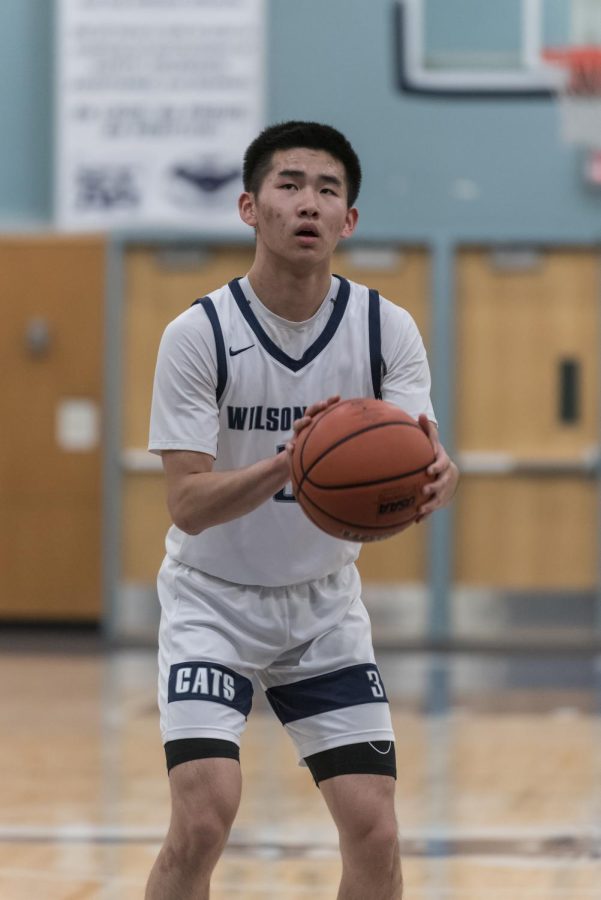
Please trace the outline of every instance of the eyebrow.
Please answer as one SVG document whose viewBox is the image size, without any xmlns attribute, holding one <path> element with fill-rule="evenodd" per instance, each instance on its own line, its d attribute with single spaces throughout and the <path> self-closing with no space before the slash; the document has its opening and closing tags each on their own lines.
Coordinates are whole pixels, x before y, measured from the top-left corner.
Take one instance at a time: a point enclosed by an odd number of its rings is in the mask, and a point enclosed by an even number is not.
<svg viewBox="0 0 601 900">
<path fill-rule="evenodd" d="M 302 178 L 306 178 L 306 174 L 303 170 L 285 169 L 279 171 L 276 177 Z M 339 187 L 343 187 L 341 179 L 336 176 L 323 173 L 318 176 L 318 180 L 324 183 L 334 184 Z"/>
</svg>

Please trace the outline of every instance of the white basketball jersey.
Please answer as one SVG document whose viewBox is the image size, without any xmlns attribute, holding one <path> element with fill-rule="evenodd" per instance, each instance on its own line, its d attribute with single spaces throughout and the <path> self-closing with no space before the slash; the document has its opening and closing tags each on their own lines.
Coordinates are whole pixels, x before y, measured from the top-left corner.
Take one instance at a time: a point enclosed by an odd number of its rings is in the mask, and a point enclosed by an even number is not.
<svg viewBox="0 0 601 900">
<path fill-rule="evenodd" d="M 379 395 L 382 366 L 380 338 L 380 298 L 376 292 L 342 279 L 332 281 L 339 288 L 331 300 L 324 301 L 333 306 L 330 316 L 320 318 L 325 324 L 300 358 L 294 358 L 271 339 L 237 280 L 205 297 L 182 318 L 179 328 L 194 315 L 207 316 L 213 331 L 214 345 L 211 350 L 215 373 L 211 396 L 218 419 L 216 451 L 212 451 L 210 439 L 173 440 L 174 430 L 165 425 L 168 409 L 178 403 L 160 387 L 161 353 L 155 383 L 150 450 L 183 448 L 215 453 L 215 470 L 239 469 L 279 452 L 292 434 L 292 424 L 310 404 L 339 393 L 342 399 Z M 174 559 L 219 578 L 238 583 L 271 586 L 289 585 L 324 577 L 356 559 L 361 545 L 336 539 L 323 533 L 303 514 L 288 485 L 269 500 L 246 515 L 191 536 L 172 525 L 167 536 L 167 552 Z M 429 400 L 429 375 L 425 395 L 418 412 L 427 411 Z M 177 360 L 170 368 L 177 372 Z"/>
</svg>

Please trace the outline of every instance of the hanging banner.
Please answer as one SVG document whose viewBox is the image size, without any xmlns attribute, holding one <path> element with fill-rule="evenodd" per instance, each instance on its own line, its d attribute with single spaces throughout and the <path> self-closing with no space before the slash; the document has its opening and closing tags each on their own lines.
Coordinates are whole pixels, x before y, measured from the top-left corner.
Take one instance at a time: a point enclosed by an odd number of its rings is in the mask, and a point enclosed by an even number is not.
<svg viewBox="0 0 601 900">
<path fill-rule="evenodd" d="M 265 0 L 59 0 L 57 8 L 56 142 L 55 209 L 57 227 L 69 230 L 172 228 L 232 232 L 246 231 L 237 214 L 237 197 L 242 189 L 241 166 L 244 150 L 264 125 Z"/>
</svg>

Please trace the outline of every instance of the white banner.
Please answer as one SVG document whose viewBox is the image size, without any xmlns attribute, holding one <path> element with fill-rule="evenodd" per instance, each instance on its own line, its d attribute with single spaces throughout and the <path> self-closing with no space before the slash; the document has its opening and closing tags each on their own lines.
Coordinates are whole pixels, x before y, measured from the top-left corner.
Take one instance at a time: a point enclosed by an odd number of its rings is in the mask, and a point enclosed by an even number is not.
<svg viewBox="0 0 601 900">
<path fill-rule="evenodd" d="M 59 0 L 57 29 L 55 225 L 68 230 L 172 228 L 233 232 L 245 230 L 238 217 L 236 201 L 241 189 L 242 152 L 264 125 L 265 0 Z"/>
</svg>

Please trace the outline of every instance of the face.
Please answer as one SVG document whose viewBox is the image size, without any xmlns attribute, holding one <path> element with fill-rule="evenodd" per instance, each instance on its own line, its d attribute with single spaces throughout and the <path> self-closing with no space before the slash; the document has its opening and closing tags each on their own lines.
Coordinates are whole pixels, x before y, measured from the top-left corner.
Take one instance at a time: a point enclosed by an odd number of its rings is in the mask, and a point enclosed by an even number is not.
<svg viewBox="0 0 601 900">
<path fill-rule="evenodd" d="M 239 203 L 240 215 L 244 222 L 256 229 L 257 248 L 292 262 L 306 261 L 312 263 L 329 260 L 339 240 L 353 234 L 357 220 L 357 209 L 347 207 L 346 173 L 343 164 L 325 151 L 300 148 L 275 152 L 271 167 L 264 179 L 258 194 L 243 193 Z"/>
</svg>

